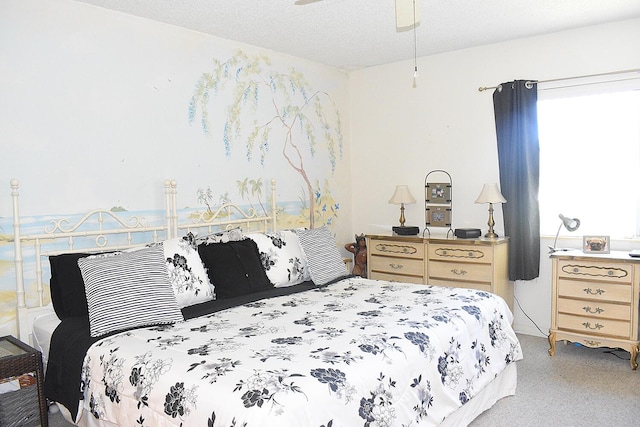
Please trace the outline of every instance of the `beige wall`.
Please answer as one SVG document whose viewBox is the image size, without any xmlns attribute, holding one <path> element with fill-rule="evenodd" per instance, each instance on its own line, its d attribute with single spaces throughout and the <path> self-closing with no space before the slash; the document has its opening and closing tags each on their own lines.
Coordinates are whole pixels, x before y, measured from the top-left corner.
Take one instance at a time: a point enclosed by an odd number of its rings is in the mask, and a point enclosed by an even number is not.
<svg viewBox="0 0 640 427">
<path fill-rule="evenodd" d="M 473 204 L 484 183 L 499 181 L 492 99 L 492 91 L 479 92 L 478 88 L 516 79 L 552 79 L 636 68 L 640 68 L 640 19 L 579 29 L 452 52 L 418 59 L 419 75 L 417 88 L 412 88 L 413 60 L 351 72 L 350 76 L 352 169 L 353 225 L 355 232 L 385 232 L 398 222 L 399 207 L 387 203 L 396 184 L 408 184 L 416 200 L 422 196 L 425 176 L 430 170 L 444 169 L 453 176 L 453 228 L 480 227 L 486 231 L 488 214 L 486 205 Z M 516 284 L 516 297 L 526 312 L 546 334 L 550 324 L 550 265 L 545 248 L 541 250 L 541 275 L 537 280 Z M 407 224 L 424 226 L 424 203 L 419 202 L 406 207 Z M 516 331 L 541 334 L 515 305 Z M 502 236 L 503 230 L 501 209 L 496 209 L 496 229 Z M 613 242 L 613 249 L 623 249 L 625 243 Z M 544 248 L 550 243 L 544 238 L 540 246 Z M 568 241 L 567 245 L 580 243 Z"/>
<path fill-rule="evenodd" d="M 235 100 L 231 84 L 210 95 L 210 130 L 204 134 L 199 117 L 189 122 L 190 102 L 202 74 L 212 71 L 213 58 L 226 62 L 240 49 L 250 57 L 265 56 L 271 61 L 265 72 L 287 74 L 294 68 L 310 85 L 309 93 L 320 91 L 329 93 L 339 112 L 343 138 L 343 147 L 333 166 L 323 134 L 319 135 L 314 155 L 305 137 L 293 130 L 294 142 L 300 145 L 305 170 L 315 188 L 316 179 L 324 196 L 329 194 L 340 208 L 330 224 L 341 246 L 351 240 L 350 177 L 348 74 L 335 68 L 293 57 L 69 0 L 1 0 L 0 9 L 0 335 L 15 333 L 15 274 L 12 245 L 4 236 L 12 231 L 12 212 L 9 182 L 13 177 L 20 180 L 21 214 L 26 216 L 79 214 L 98 207 L 122 206 L 129 211 L 157 211 L 164 207 L 163 180 L 172 178 L 178 181 L 178 207 L 201 207 L 196 190 L 210 188 L 216 204 L 226 192 L 234 203 L 250 203 L 239 191 L 237 181 L 262 179 L 264 196 L 273 177 L 277 182 L 278 202 L 287 204 L 292 217 L 303 211 L 301 201 L 308 196 L 303 178 L 288 165 L 281 152 L 286 130 L 274 125 L 268 142 L 271 148 L 262 165 L 257 144 L 251 161 L 247 161 L 246 137 L 253 128 L 253 117 L 262 124 L 273 119 L 275 113 L 268 97 L 271 90 L 263 90 L 258 97 L 263 103 L 254 117 L 249 107 L 240 123 L 244 132 L 232 147 L 231 156 L 226 156 L 223 133 L 229 105 Z M 35 290 L 35 264 L 25 262 L 27 289 Z M 325 104 L 332 129 L 337 128 L 333 106 Z M 35 298 L 28 298 L 27 305 L 36 305 Z M 329 208 L 323 220 L 332 216 Z"/>
<path fill-rule="evenodd" d="M 280 174 L 281 182 L 286 181 L 281 162 L 269 163 L 263 172 L 260 165 L 244 165 L 238 178 L 224 173 L 239 168 L 223 160 L 221 149 L 186 121 L 188 103 L 195 83 L 213 56 L 226 56 L 239 46 L 251 53 L 267 54 L 284 69 L 295 65 L 316 85 L 337 94 L 345 139 L 344 156 L 331 180 L 341 209 L 335 225 L 339 245 L 351 240 L 356 232 L 387 232 L 399 219 L 398 207 L 387 203 L 396 184 L 407 184 L 419 202 L 406 208 L 407 225 L 424 226 L 422 197 L 426 172 L 435 169 L 446 169 L 453 177 L 453 227 L 480 227 L 486 231 L 487 206 L 473 204 L 484 182 L 498 182 L 498 171 L 491 91 L 479 93 L 477 88 L 515 79 L 550 79 L 640 67 L 640 19 L 632 20 L 419 58 L 418 87 L 412 88 L 413 60 L 348 73 L 296 58 L 65 0 L 6 0 L 0 3 L 0 104 L 0 129 L 3 163 L 0 174 L 0 217 L 10 217 L 9 178 L 21 179 L 25 213 L 66 212 L 103 205 L 128 204 L 145 206 L 162 203 L 148 193 L 166 178 L 178 179 L 182 195 L 193 195 L 198 187 L 216 184 L 215 177 L 226 177 L 225 189 L 235 185 L 235 179 L 251 175 L 258 169 L 264 178 Z M 545 332 L 550 324 L 550 264 L 543 248 L 540 279 L 516 285 L 516 295 L 524 309 Z M 540 334 L 516 307 L 516 330 Z M 496 230 L 503 235 L 501 209 L 496 210 Z M 297 200 L 297 187 L 282 195 L 287 199 Z M 10 292 L 14 285 L 0 281 L 0 291 Z M 569 240 L 563 246 L 579 243 Z"/>
</svg>

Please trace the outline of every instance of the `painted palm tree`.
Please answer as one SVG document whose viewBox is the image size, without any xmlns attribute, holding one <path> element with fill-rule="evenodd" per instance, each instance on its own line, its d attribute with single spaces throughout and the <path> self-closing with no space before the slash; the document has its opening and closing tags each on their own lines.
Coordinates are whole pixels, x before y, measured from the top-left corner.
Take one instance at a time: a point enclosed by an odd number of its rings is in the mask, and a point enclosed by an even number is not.
<svg viewBox="0 0 640 427">
<path fill-rule="evenodd" d="M 261 207 L 265 215 L 267 214 L 264 206 L 261 199 L 263 183 L 261 178 L 260 178 L 256 180 L 252 178 L 249 182 L 251 186 L 251 192 L 252 196 L 256 196 Z"/>
<path fill-rule="evenodd" d="M 304 181 L 308 199 L 310 228 L 314 227 L 314 193 L 311 180 L 305 168 L 304 158 L 315 156 L 319 144 L 323 144 L 327 149 L 333 173 L 337 157 L 342 155 L 342 139 L 340 115 L 330 95 L 323 91 L 314 91 L 301 73 L 292 68 L 287 74 L 272 68 L 268 56 L 250 57 L 242 51 L 236 51 L 231 58 L 223 62 L 214 58 L 211 72 L 204 73 L 199 79 L 189 107 L 189 119 L 192 123 L 198 114 L 204 132 L 208 134 L 212 124 L 209 114 L 209 105 L 213 98 L 226 88 L 228 84 L 232 86 L 232 93 L 223 127 L 223 140 L 226 155 L 230 157 L 232 145 L 236 142 L 246 144 L 246 156 L 248 161 L 252 160 L 255 151 L 259 151 L 260 161 L 264 165 L 265 158 L 276 138 L 282 154 L 289 165 Z M 276 127 L 285 131 L 274 133 L 277 137 L 269 137 Z"/>
<path fill-rule="evenodd" d="M 236 182 L 241 198 L 244 199 L 249 193 L 249 180 L 248 178 L 244 178 L 244 180 L 237 180 Z M 252 209 L 253 211 L 254 207 L 251 198 L 248 198 L 251 210 Z"/>
<path fill-rule="evenodd" d="M 213 193 L 209 186 L 205 189 L 207 190 L 200 188 L 197 190 L 197 199 L 199 203 L 204 203 L 207 207 L 207 211 L 208 215 L 213 213 L 210 203 L 213 199 Z"/>
</svg>

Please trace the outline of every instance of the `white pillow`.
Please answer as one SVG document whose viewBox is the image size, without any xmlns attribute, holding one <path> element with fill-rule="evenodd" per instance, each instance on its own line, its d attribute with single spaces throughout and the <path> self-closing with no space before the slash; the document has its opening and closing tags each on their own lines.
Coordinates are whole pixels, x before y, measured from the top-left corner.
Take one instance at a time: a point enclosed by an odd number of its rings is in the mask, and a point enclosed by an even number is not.
<svg viewBox="0 0 640 427">
<path fill-rule="evenodd" d="M 297 231 L 303 251 L 306 257 L 310 273 L 311 279 L 316 285 L 324 285 L 332 281 L 348 275 L 347 269 L 337 247 L 336 242 L 327 225 L 321 227 L 308 230 L 301 230 Z"/>
<path fill-rule="evenodd" d="M 78 264 L 84 281 L 88 307 L 91 337 L 98 337 L 108 333 L 137 327 L 183 321 L 183 317 L 169 283 L 163 250 L 159 244 L 131 252 L 124 252 L 110 256 L 92 256 L 79 259 Z"/>
<path fill-rule="evenodd" d="M 170 282 L 178 304 L 180 308 L 208 301 L 215 298 L 215 292 L 197 250 L 196 240 L 193 234 L 190 232 L 183 237 L 170 239 L 162 242 L 166 264 Z"/>
<path fill-rule="evenodd" d="M 251 238 L 257 244 L 261 262 L 269 280 L 273 283 L 275 287 L 285 287 L 295 285 L 311 279 L 306 260 L 304 256 L 298 235 L 293 230 L 283 230 L 270 233 L 255 233 L 247 234 L 246 237 Z"/>
</svg>

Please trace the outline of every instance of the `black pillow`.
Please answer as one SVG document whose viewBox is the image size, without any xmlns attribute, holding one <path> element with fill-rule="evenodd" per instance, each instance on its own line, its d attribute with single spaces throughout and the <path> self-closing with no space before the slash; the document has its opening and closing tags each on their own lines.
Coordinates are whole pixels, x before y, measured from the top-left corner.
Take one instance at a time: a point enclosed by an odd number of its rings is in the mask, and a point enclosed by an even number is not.
<svg viewBox="0 0 640 427">
<path fill-rule="evenodd" d="M 215 289 L 216 299 L 222 299 L 235 297 L 273 288 L 273 284 L 269 280 L 263 268 L 256 243 L 251 238 L 238 241 L 232 241 L 224 243 L 203 244 L 198 246 L 199 253 L 207 272 L 209 278 Z"/>
<path fill-rule="evenodd" d="M 61 320 L 71 317 L 84 317 L 88 319 L 88 308 L 84 283 L 81 273 L 77 263 L 78 259 L 92 255 L 89 253 L 69 253 L 49 257 L 51 272 L 50 289 L 53 306 L 57 316 Z"/>
</svg>

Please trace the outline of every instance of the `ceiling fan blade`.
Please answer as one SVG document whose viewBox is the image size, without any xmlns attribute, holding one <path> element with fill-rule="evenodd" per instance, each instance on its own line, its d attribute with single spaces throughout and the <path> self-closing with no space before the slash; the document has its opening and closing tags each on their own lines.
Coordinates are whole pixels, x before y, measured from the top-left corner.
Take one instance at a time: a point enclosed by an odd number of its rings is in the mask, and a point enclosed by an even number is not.
<svg viewBox="0 0 640 427">
<path fill-rule="evenodd" d="M 407 30 L 413 28 L 415 23 L 416 27 L 420 21 L 420 0 L 395 0 L 396 12 L 396 26 L 398 30 Z M 415 15 L 414 12 L 414 4 L 415 6 Z"/>
<path fill-rule="evenodd" d="M 318 2 L 323 0 L 297 0 L 293 3 L 296 5 L 304 5 L 313 3 Z"/>
</svg>

